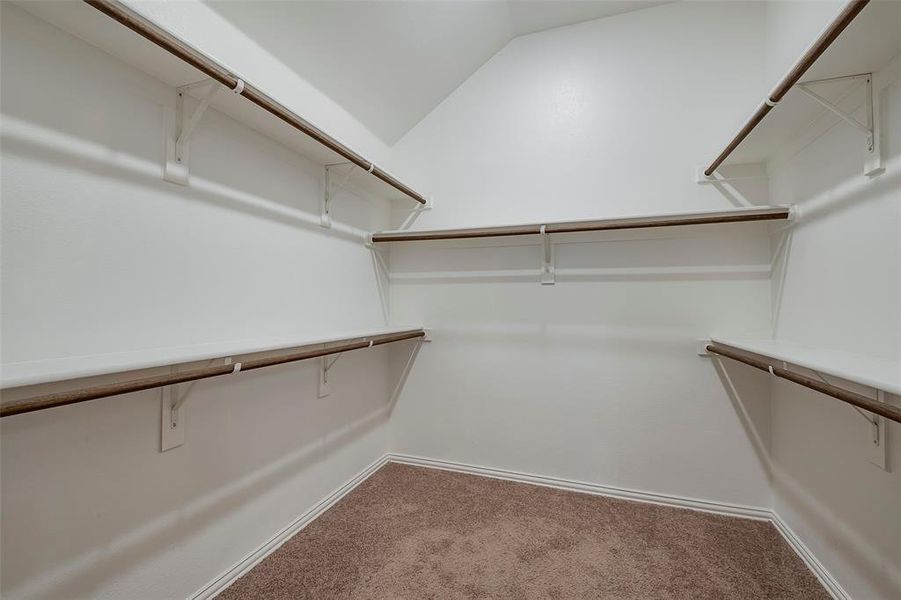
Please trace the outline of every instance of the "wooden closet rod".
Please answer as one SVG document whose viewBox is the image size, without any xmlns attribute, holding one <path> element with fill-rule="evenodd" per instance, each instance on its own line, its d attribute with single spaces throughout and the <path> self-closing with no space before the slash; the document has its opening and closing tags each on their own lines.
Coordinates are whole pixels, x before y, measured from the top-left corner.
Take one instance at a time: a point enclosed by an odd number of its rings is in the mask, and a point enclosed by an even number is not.
<svg viewBox="0 0 901 600">
<path fill-rule="evenodd" d="M 632 217 L 585 221 L 559 222 L 460 229 L 409 231 L 390 231 L 373 233 L 372 239 L 373 243 L 388 242 L 498 237 L 541 234 L 544 227 L 544 233 L 568 233 L 690 225 L 788 219 L 791 213 L 790 207 L 762 207 L 757 209 L 728 210 L 641 217 Z"/>
<path fill-rule="evenodd" d="M 706 346 L 706 351 L 727 357 L 767 372 L 772 371 L 772 374 L 833 397 L 879 416 L 901 423 L 901 409 L 893 405 L 880 402 L 865 396 L 771 364 L 742 350 L 716 342 L 712 342 Z"/>
<path fill-rule="evenodd" d="M 274 356 L 246 360 L 239 363 L 197 368 L 183 371 L 55 393 L 36 396 L 7 402 L 0 402 L 0 417 L 4 417 L 138 391 L 197 380 L 225 375 L 350 351 L 390 343 L 423 337 L 426 332 L 421 329 L 377 336 L 359 341 L 345 343 L 325 348 L 296 351 Z"/>
<path fill-rule="evenodd" d="M 804 74 L 863 9 L 871 0 L 850 0 L 841 11 L 788 72 L 776 85 L 763 103 L 759 106 L 746 123 L 718 156 L 707 168 L 703 173 L 709 177 L 717 169 L 772 109 L 799 80 Z"/>
<path fill-rule="evenodd" d="M 241 95 L 359 167 L 421 204 L 427 204 L 426 198 L 304 119 L 257 88 L 228 70 L 220 64 L 158 26 L 117 0 L 83 0 L 88 4 L 224 85 L 233 90 L 237 90 L 239 80 L 244 81 Z"/>
</svg>

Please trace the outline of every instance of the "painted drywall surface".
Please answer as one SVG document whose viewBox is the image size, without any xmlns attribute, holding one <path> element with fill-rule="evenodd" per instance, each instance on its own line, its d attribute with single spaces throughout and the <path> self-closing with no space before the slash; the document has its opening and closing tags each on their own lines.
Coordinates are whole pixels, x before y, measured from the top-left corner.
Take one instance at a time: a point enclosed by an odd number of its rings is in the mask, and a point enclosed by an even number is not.
<svg viewBox="0 0 901 600">
<path fill-rule="evenodd" d="M 158 0 L 128 0 L 128 4 L 160 25 L 246 77 L 266 93 L 332 136 L 347 144 L 357 152 L 374 161 L 417 189 L 423 188 L 421 180 L 401 163 L 396 162 L 388 145 L 349 112 L 293 70 L 265 47 L 203 2 L 170 2 Z"/>
<path fill-rule="evenodd" d="M 799 204 L 803 220 L 793 233 L 785 266 L 784 292 L 778 301 L 778 339 L 901 361 L 901 137 L 901 81 L 882 91 L 885 174 L 870 180 L 862 175 L 863 138 L 857 130 L 826 116 L 835 126 L 793 156 L 770 167 L 774 200 Z M 793 528 L 853 598 L 897 598 L 901 593 L 901 426 L 888 422 L 889 473 L 867 462 L 867 449 L 872 433 L 866 421 L 850 407 L 786 382 L 773 386 L 772 441 L 775 511 Z M 860 387 L 859 392 L 872 396 L 874 390 Z"/>
<path fill-rule="evenodd" d="M 766 2 L 766 30 L 765 72 L 767 85 L 771 86 L 789 71 L 811 43 L 843 8 L 846 3 L 840 0 L 820 0 L 812 2 L 794 2 L 772 1 Z M 765 94 L 769 89 L 760 91 Z"/>
<path fill-rule="evenodd" d="M 748 99 L 757 97 L 762 86 L 764 6 L 752 3 L 675 3 L 517 38 L 507 45 L 398 143 L 395 157 L 428 183 L 437 207 L 417 220 L 416 227 L 459 226 L 723 208 L 731 205 L 717 190 L 694 183 L 695 170 L 718 153 L 734 129 L 747 115 Z"/>
<path fill-rule="evenodd" d="M 764 226 L 556 237 L 557 285 L 538 285 L 541 248 L 532 240 L 394 244 L 391 249 L 393 319 L 423 319 L 433 331 L 435 342 L 423 348 L 391 417 L 395 451 L 661 493 L 758 506 L 770 504 L 765 462 L 757 441 L 746 432 L 745 418 L 765 430 L 769 422 L 766 378 L 734 374 L 744 403 L 733 403 L 711 361 L 695 355 L 696 340 L 716 332 L 767 331 L 770 317 L 769 242 Z M 756 4 L 679 3 L 518 38 L 492 59 L 399 143 L 397 151 L 435 184 L 436 208 L 420 218 L 415 227 L 487 224 L 730 207 L 730 202 L 714 190 L 693 183 L 694 167 L 706 160 L 739 110 L 734 105 L 760 86 L 763 9 Z"/>
<path fill-rule="evenodd" d="M 4 245 L 4 362 L 248 338 L 261 338 L 382 326 L 383 314 L 371 257 L 358 238 L 324 230 L 318 225 L 322 169 L 213 111 L 204 116 L 191 142 L 191 186 L 183 187 L 163 181 L 161 175 L 164 140 L 164 112 L 174 101 L 173 91 L 11 6 L 3 77 L 18 84 L 4 87 Z M 335 220 L 369 230 L 382 220 L 379 205 L 344 194 L 334 202 Z M 35 29 L 35 36 L 18 33 L 24 28 Z M 135 328 L 136 317 L 148 326 Z"/>
<path fill-rule="evenodd" d="M 209 6 L 284 61 L 290 67 L 356 116 L 389 145 L 398 139 L 513 36 L 509 6 L 500 2 L 476 2 L 434 1 L 426 3 L 408 2 L 243 2 L 231 0 L 210 2 Z"/>
<path fill-rule="evenodd" d="M 388 144 L 393 144 L 473 72 L 515 36 L 648 7 L 660 2 L 641 0 L 595 2 L 574 1 L 530 2 L 513 1 L 463 2 L 456 0 L 431 0 L 427 2 L 375 2 L 352 0 L 337 2 L 269 2 L 230 0 L 205 3 L 315 86 L 346 109 Z"/>
<path fill-rule="evenodd" d="M 172 106 L 173 91 L 4 1 L 2 5 L 2 317 L 3 360 L 14 361 L 240 339 L 379 328 L 385 319 L 372 257 L 359 238 L 324 232 L 317 227 L 321 169 L 216 112 L 207 112 L 191 143 L 192 184 L 186 188 L 162 181 L 164 108 Z M 309 362 L 196 383 L 187 395 L 186 445 L 160 454 L 160 391 L 149 391 L 3 419 L 0 428 L 2 463 L 2 594 L 4 598 L 185 598 L 231 566 L 387 450 L 388 350 L 380 349 L 346 355 L 334 366 L 331 396 L 317 399 L 318 364 Z M 344 195 L 335 205 L 335 220 L 369 229 L 385 220 L 385 208 Z"/>
</svg>

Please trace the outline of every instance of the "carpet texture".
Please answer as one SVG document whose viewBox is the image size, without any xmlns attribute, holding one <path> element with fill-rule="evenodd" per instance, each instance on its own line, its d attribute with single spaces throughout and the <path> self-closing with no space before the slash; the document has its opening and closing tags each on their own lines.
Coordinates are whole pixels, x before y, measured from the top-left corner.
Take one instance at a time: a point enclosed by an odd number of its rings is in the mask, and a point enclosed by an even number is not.
<svg viewBox="0 0 901 600">
<path fill-rule="evenodd" d="M 830 596 L 769 523 L 583 494 L 436 470 L 389 463 L 222 593 L 219 599 L 421 599 L 519 598 L 700 599 L 709 598 L 826 599 Z"/>
</svg>

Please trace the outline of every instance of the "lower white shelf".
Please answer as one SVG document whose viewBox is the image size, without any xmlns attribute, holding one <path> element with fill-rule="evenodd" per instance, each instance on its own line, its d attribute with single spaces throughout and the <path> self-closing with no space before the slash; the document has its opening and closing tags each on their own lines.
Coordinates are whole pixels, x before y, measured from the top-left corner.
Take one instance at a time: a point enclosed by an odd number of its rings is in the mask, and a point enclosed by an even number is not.
<svg viewBox="0 0 901 600">
<path fill-rule="evenodd" d="M 356 339 L 395 334 L 423 328 L 419 325 L 404 327 L 396 327 L 368 330 L 335 332 L 331 334 L 316 333 L 305 336 L 232 340 L 181 346 L 154 348 L 125 352 L 96 354 L 7 363 L 0 365 L 0 385 L 2 389 L 138 370 L 204 360 L 320 344 L 341 342 Z"/>
<path fill-rule="evenodd" d="M 713 337 L 712 341 L 788 363 L 897 395 L 901 395 L 901 362 L 867 356 L 850 352 L 837 351 L 790 342 L 770 339 L 749 339 L 722 337 Z"/>
</svg>

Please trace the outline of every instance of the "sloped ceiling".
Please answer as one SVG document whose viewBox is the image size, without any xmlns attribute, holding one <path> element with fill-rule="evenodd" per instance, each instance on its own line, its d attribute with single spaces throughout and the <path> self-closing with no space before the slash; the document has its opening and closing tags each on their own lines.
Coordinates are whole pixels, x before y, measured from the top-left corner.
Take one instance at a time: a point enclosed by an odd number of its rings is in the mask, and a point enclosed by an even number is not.
<svg viewBox="0 0 901 600">
<path fill-rule="evenodd" d="M 277 58 L 346 109 L 389 145 L 393 144 L 484 63 L 514 37 L 555 27 L 632 11 L 663 3 L 649 0 L 608 1 L 576 0 L 380 0 L 374 1 L 208 0 L 208 4 Z"/>
</svg>

